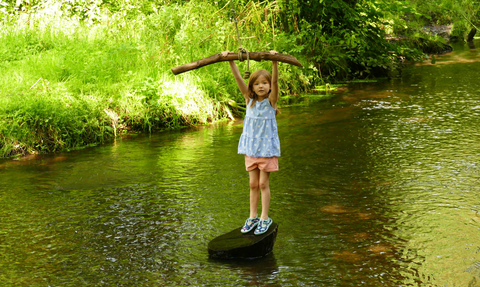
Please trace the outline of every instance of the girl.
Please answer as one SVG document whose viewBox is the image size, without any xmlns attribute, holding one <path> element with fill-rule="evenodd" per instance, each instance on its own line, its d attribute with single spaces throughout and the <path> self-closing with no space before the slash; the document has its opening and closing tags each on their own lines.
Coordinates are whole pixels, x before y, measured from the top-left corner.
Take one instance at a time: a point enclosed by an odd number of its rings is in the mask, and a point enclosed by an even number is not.
<svg viewBox="0 0 480 287">
<path fill-rule="evenodd" d="M 238 150 L 238 154 L 245 154 L 245 161 L 246 169 L 249 173 L 250 195 L 250 216 L 241 230 L 242 233 L 248 233 L 256 227 L 254 234 L 257 235 L 265 233 L 269 228 L 273 221 L 268 216 L 270 201 L 270 197 L 269 178 L 270 172 L 278 171 L 278 158 L 280 155 L 280 146 L 275 115 L 278 113 L 277 108 L 277 102 L 279 97 L 278 86 L 278 61 L 272 61 L 272 76 L 267 70 L 258 70 L 251 74 L 247 86 L 242 78 L 238 69 L 234 61 L 229 61 L 230 67 L 239 88 L 245 99 L 247 107 L 242 134 L 239 141 Z M 262 211 L 259 219 L 257 209 L 260 197 L 260 189 L 261 193 Z M 226 57 L 229 52 L 223 52 L 221 56 Z M 271 55 L 278 52 L 270 51 Z"/>
</svg>

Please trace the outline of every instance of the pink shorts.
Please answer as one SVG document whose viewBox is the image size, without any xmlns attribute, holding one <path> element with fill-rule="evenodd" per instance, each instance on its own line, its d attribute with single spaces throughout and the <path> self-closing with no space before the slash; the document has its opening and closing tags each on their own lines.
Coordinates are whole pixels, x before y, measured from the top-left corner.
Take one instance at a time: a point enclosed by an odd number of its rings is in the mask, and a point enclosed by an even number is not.
<svg viewBox="0 0 480 287">
<path fill-rule="evenodd" d="M 278 171 L 279 169 L 278 161 L 278 157 L 252 157 L 245 155 L 245 162 L 246 170 L 249 171 L 255 170 L 257 168 L 265 172 L 269 172 Z"/>
</svg>

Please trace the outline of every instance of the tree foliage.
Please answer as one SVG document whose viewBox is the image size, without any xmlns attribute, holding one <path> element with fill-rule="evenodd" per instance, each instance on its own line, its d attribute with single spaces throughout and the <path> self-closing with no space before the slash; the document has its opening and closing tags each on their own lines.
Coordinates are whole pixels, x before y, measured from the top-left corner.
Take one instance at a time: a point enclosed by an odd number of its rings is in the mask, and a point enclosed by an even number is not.
<svg viewBox="0 0 480 287">
<path fill-rule="evenodd" d="M 304 54 L 317 65 L 318 71 L 330 81 L 331 77 L 343 79 L 353 76 L 362 77 L 376 71 L 383 71 L 395 69 L 399 62 L 401 56 L 414 58 L 420 55 L 418 51 L 387 41 L 386 35 L 388 29 L 392 30 L 396 23 L 390 19 L 391 14 L 398 13 L 415 13 L 414 9 L 399 2 L 358 0 L 324 0 L 316 1 L 282 0 L 278 2 L 282 10 L 281 24 L 283 28 L 285 41 L 291 52 Z"/>
<path fill-rule="evenodd" d="M 435 45 L 444 45 L 445 40 L 427 35 L 422 28 L 426 24 L 454 23 L 454 29 L 462 39 L 471 27 L 478 25 L 479 0 L 430 0 L 426 1 L 376 0 L 232 0 L 134 0 L 0 0 L 0 71 L 0 137 L 0 157 L 17 153 L 40 151 L 47 152 L 101 142 L 127 129 L 150 131 L 154 129 L 206 123 L 242 111 L 226 103 L 242 100 L 227 64 L 213 65 L 175 77 L 169 69 L 219 52 L 238 49 L 236 31 L 231 18 L 236 18 L 244 47 L 251 51 L 263 51 L 272 49 L 295 56 L 303 64 L 303 68 L 280 64 L 280 85 L 283 95 L 303 93 L 320 84 L 372 76 L 384 76 L 399 67 L 403 59 L 422 59 L 424 52 L 435 53 Z M 268 62 L 250 63 L 251 70 L 270 67 Z M 230 10 L 232 3 L 236 13 Z"/>
<path fill-rule="evenodd" d="M 257 32 L 254 37 L 271 37 L 273 45 L 278 49 L 306 59 L 310 64 L 305 72 L 312 80 L 309 84 L 355 77 L 362 77 L 380 72 L 384 74 L 387 70 L 394 70 L 404 58 L 417 60 L 421 58 L 421 46 L 430 39 L 424 35 L 419 35 L 422 26 L 428 22 L 445 23 L 455 23 L 455 33 L 463 37 L 469 32 L 468 27 L 476 27 L 479 22 L 480 4 L 478 0 L 431 0 L 425 1 L 375 0 L 267 0 L 262 2 L 257 0 L 232 0 L 243 30 L 252 36 L 251 32 Z M 0 9 L 4 14 L 23 13 L 40 10 L 56 11 L 66 16 L 80 19 L 91 24 L 102 19 L 102 14 L 121 14 L 125 19 L 156 13 L 173 5 L 183 5 L 188 4 L 192 6 L 206 4 L 228 11 L 232 2 L 225 0 L 203 0 L 199 1 L 169 0 L 155 1 L 149 0 L 0 0 Z M 392 42 L 387 39 L 397 37 L 412 37 L 411 41 Z M 213 13 L 217 16 L 226 16 L 227 13 Z"/>
</svg>

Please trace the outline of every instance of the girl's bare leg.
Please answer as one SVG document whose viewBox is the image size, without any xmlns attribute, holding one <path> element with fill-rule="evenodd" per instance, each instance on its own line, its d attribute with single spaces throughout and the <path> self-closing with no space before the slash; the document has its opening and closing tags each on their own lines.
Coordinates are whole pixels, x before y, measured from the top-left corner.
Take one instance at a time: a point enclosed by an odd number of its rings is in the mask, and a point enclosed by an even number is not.
<svg viewBox="0 0 480 287">
<path fill-rule="evenodd" d="M 261 219 L 263 220 L 267 220 L 269 218 L 268 215 L 271 197 L 269 185 L 269 172 L 260 171 L 259 176 L 259 186 L 261 191 L 262 207 Z"/>
<path fill-rule="evenodd" d="M 260 175 L 260 171 L 257 167 L 257 169 L 250 171 L 249 170 L 250 186 L 250 218 L 256 218 L 257 214 L 258 205 L 260 197 L 259 187 Z"/>
</svg>

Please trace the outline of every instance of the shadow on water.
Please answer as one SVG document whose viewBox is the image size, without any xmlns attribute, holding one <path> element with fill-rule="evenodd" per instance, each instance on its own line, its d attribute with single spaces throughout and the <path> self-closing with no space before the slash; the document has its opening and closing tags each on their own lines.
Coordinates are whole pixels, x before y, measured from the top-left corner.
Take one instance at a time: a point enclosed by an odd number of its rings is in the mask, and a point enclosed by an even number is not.
<svg viewBox="0 0 480 287">
<path fill-rule="evenodd" d="M 234 270 L 240 270 L 240 277 L 243 277 L 245 280 L 244 285 L 249 286 L 261 286 L 266 285 L 265 278 L 269 278 L 270 282 L 269 281 L 268 286 L 282 286 L 278 283 L 274 283 L 279 275 L 280 271 L 276 261 L 274 253 L 271 253 L 263 258 L 252 260 L 232 260 L 208 259 L 211 264 L 220 266 L 222 268 L 226 267 L 226 268 Z"/>
<path fill-rule="evenodd" d="M 243 157 L 235 154 L 243 123 L 236 122 L 148 136 L 143 135 L 120 139 L 113 144 L 67 153 L 0 161 L 0 280 L 9 286 L 288 286 L 480 286 L 480 202 L 478 198 L 480 175 L 478 144 L 480 137 L 480 92 L 478 50 L 458 45 L 453 53 L 439 56 L 435 65 L 428 63 L 407 67 L 401 79 L 374 83 L 353 84 L 344 92 L 324 101 L 310 100 L 303 105 L 283 109 L 278 121 L 282 150 L 279 171 L 271 175 L 272 202 L 271 217 L 281 224 L 273 252 L 265 258 L 253 261 L 221 261 L 208 259 L 207 245 L 210 240 L 242 224 L 248 214 L 248 175 L 244 170 Z"/>
</svg>

